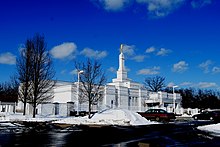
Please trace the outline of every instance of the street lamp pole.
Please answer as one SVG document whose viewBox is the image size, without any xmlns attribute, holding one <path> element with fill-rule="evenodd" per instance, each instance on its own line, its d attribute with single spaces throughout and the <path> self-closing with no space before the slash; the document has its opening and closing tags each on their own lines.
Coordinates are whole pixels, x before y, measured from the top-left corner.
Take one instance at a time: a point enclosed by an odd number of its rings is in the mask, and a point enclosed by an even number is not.
<svg viewBox="0 0 220 147">
<path fill-rule="evenodd" d="M 175 102 L 176 96 L 174 88 L 175 88 L 179 87 L 176 85 L 172 87 L 173 89 L 173 111 L 175 114 Z M 174 96 L 175 94 L 175 98 Z"/>
<path fill-rule="evenodd" d="M 80 74 L 84 73 L 83 72 L 83 70 L 79 70 L 77 73 L 78 77 L 77 78 L 78 82 L 77 80 L 77 98 L 76 102 L 77 110 L 77 116 L 79 113 L 79 86 L 80 78 Z"/>
</svg>

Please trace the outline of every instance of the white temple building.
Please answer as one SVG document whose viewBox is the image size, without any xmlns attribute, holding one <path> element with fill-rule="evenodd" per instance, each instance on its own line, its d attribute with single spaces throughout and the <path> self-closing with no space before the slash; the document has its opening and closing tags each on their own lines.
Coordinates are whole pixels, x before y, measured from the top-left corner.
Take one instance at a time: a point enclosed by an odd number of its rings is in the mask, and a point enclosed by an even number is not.
<svg viewBox="0 0 220 147">
<path fill-rule="evenodd" d="M 100 111 L 107 108 L 121 108 L 130 110 L 136 112 L 141 111 L 145 111 L 148 109 L 153 107 L 162 108 L 168 111 L 173 111 L 177 113 L 181 113 L 179 108 L 181 108 L 181 95 L 176 93 L 170 94 L 172 93 L 160 92 L 151 92 L 146 89 L 142 84 L 135 82 L 128 78 L 126 69 L 125 68 L 125 60 L 123 52 L 123 46 L 121 46 L 119 58 L 119 67 L 117 73 L 117 78 L 113 79 L 111 83 L 106 84 L 103 88 L 103 99 L 97 105 L 93 106 L 93 111 Z M 83 111 L 88 111 L 88 104 L 86 103 L 79 104 L 77 96 L 77 82 L 74 83 L 70 82 L 65 82 L 57 81 L 53 91 L 54 95 L 54 98 L 47 102 L 43 104 L 37 105 L 37 113 L 43 115 L 55 115 L 68 116 L 72 114 L 70 113 L 78 110 Z M 23 104 L 24 103 L 20 102 L 17 109 L 18 109 L 22 112 Z M 29 105 L 26 112 L 32 114 L 32 110 L 31 105 Z"/>
<path fill-rule="evenodd" d="M 176 93 L 172 94 L 165 92 L 151 92 L 149 91 L 141 84 L 133 81 L 127 77 L 127 72 L 125 68 L 125 60 L 123 52 L 123 48 L 121 44 L 121 46 L 119 58 L 119 67 L 117 73 L 117 78 L 113 79 L 112 83 L 108 83 L 105 88 L 105 92 L 104 105 L 109 106 L 114 108 L 117 107 L 130 110 L 135 112 L 140 111 L 145 111 L 149 108 L 156 107 L 165 109 L 169 111 L 174 111 L 174 103 L 175 105 L 175 111 L 176 113 L 179 107 L 180 109 L 181 98 L 180 94 Z"/>
<path fill-rule="evenodd" d="M 113 83 L 108 83 L 105 88 L 105 93 L 104 104 L 111 107 L 117 107 L 134 111 L 140 111 L 144 110 L 144 101 L 149 97 L 148 92 L 142 85 L 136 82 L 134 82 L 130 79 L 127 76 L 127 72 L 125 68 L 125 60 L 123 52 L 123 47 L 121 46 L 119 58 L 119 67 L 117 73 L 117 78 L 113 79 L 112 82 Z"/>
</svg>

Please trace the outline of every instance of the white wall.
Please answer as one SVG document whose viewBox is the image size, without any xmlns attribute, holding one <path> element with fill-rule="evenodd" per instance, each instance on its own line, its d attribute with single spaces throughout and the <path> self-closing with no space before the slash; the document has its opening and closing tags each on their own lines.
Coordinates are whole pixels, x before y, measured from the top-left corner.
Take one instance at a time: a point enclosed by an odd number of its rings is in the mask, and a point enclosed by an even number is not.
<svg viewBox="0 0 220 147">
<path fill-rule="evenodd" d="M 0 102 L 0 113 L 15 113 L 15 111 L 16 103 L 14 102 Z"/>
<path fill-rule="evenodd" d="M 72 89 L 72 84 L 70 83 L 65 82 L 61 83 L 57 83 L 54 89 L 54 98 L 52 102 L 53 103 L 66 103 L 71 101 L 71 96 L 72 92 L 71 87 Z"/>
</svg>

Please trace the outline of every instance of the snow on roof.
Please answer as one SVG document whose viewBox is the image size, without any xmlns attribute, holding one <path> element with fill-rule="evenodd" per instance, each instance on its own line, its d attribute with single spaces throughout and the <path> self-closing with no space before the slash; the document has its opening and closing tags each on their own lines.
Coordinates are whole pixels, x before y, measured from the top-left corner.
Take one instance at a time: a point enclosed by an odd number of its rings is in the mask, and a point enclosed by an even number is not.
<svg viewBox="0 0 220 147">
<path fill-rule="evenodd" d="M 88 119 L 88 116 L 80 117 L 71 117 L 56 121 L 53 123 L 68 124 L 73 124 L 78 125 L 82 124 L 87 125 L 116 125 L 125 126 L 129 126 L 146 125 L 155 124 L 158 122 L 152 122 L 146 119 L 137 113 L 128 110 L 122 109 L 108 109 L 110 110 L 106 110 L 99 113 L 97 113 L 90 119 Z"/>
</svg>

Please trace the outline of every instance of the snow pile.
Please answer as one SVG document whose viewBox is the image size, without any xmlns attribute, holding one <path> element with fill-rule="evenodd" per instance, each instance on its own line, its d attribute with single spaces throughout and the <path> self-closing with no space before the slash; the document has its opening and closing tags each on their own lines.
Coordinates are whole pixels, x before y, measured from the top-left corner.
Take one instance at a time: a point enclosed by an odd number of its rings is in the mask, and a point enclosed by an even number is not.
<svg viewBox="0 0 220 147">
<path fill-rule="evenodd" d="M 202 131 L 205 131 L 211 133 L 211 134 L 216 136 L 220 136 L 220 123 L 216 124 L 213 124 L 209 125 L 199 126 L 196 128 Z"/>
<path fill-rule="evenodd" d="M 131 111 L 122 109 L 109 109 L 111 110 L 106 110 L 100 113 L 96 113 L 91 119 L 88 119 L 88 116 L 82 117 L 71 117 L 56 121 L 53 123 L 66 124 L 73 124 L 78 125 L 82 124 L 87 125 L 113 125 L 128 126 L 147 125 L 151 124 L 155 124 L 155 122 L 152 122 L 144 118 L 140 115 Z"/>
<path fill-rule="evenodd" d="M 128 110 L 118 109 L 114 109 L 116 110 L 108 110 L 101 113 L 95 115 L 92 119 L 93 120 L 95 120 L 105 124 L 110 124 L 108 123 L 115 125 L 113 124 L 124 125 L 145 125 L 151 123 L 149 124 L 153 123 L 144 118 L 140 115 L 136 113 L 132 112 Z"/>
</svg>

